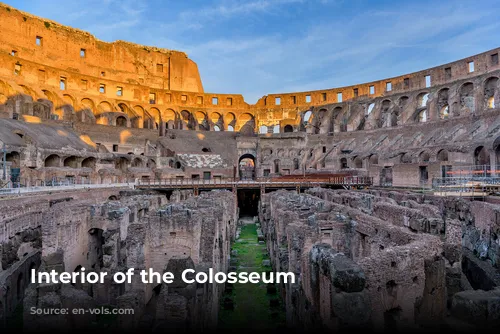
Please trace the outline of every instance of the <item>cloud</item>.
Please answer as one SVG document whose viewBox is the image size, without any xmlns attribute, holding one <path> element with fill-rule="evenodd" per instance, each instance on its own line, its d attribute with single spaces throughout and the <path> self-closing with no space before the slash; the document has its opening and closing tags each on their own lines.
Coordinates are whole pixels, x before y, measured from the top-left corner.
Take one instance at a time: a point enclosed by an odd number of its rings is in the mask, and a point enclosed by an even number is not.
<svg viewBox="0 0 500 334">
<path fill-rule="evenodd" d="M 211 0 L 168 2 L 155 3 L 144 0 L 114 0 L 82 2 L 47 0 L 33 12 L 89 31 L 101 39 L 110 40 L 119 39 L 183 51 L 198 64 L 205 92 L 243 94 L 247 102 L 253 103 L 264 94 L 324 89 L 361 83 L 409 73 L 472 55 L 498 46 L 495 33 L 500 27 L 500 4 L 492 0 L 473 2 L 458 0 L 451 2 L 437 2 L 428 0 L 382 4 L 369 2 L 329 0 Z"/>
</svg>

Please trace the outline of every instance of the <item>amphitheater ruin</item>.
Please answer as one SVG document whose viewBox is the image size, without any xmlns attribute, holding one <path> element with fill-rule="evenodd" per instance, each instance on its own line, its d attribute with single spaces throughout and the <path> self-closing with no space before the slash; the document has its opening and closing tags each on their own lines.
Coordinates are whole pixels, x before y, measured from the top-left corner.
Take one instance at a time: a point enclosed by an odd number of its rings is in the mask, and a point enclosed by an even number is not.
<svg viewBox="0 0 500 334">
<path fill-rule="evenodd" d="M 339 331 L 355 328 L 382 330 L 476 329 L 500 326 L 500 77 L 499 48 L 430 69 L 368 83 L 315 91 L 263 95 L 255 104 L 247 104 L 242 95 L 205 93 L 196 63 L 183 52 L 133 44 L 125 41 L 103 42 L 88 33 L 0 4 L 0 224 L 0 329 L 18 321 L 24 329 L 70 329 L 100 326 L 96 315 L 32 315 L 29 308 L 88 307 L 132 308 L 135 314 L 115 317 L 109 328 L 155 330 L 174 328 L 182 331 L 218 329 L 222 315 L 239 308 L 232 286 L 220 284 L 187 284 L 177 279 L 173 284 L 117 284 L 108 279 L 104 284 L 30 284 L 31 270 L 76 272 L 82 267 L 110 274 L 130 268 L 179 273 L 186 269 L 226 271 L 237 269 L 244 252 L 234 250 L 248 224 L 257 230 L 255 245 L 263 247 L 267 270 L 296 273 L 297 282 L 277 285 L 271 304 L 277 303 L 286 328 Z"/>
</svg>

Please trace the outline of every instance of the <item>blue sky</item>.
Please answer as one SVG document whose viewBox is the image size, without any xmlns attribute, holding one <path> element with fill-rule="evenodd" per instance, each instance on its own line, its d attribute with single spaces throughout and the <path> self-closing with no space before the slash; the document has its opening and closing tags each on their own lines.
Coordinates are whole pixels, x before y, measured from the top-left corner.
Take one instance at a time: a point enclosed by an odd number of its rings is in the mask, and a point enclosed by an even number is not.
<svg viewBox="0 0 500 334">
<path fill-rule="evenodd" d="M 500 46 L 500 1 L 455 1 L 321 0 L 92 0 L 3 1 L 24 11 L 88 31 L 103 41 L 126 40 L 137 43 L 184 51 L 198 64 L 205 92 L 243 94 L 247 102 L 253 103 L 266 94 L 331 88 L 376 80 L 412 72 L 456 60 Z"/>
</svg>

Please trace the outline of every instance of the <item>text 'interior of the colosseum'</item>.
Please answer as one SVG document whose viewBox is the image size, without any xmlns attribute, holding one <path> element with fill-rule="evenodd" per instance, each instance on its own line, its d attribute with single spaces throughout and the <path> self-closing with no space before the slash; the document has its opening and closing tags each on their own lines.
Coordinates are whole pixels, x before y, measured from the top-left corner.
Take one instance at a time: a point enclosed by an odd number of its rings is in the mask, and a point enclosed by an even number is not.
<svg viewBox="0 0 500 334">
<path fill-rule="evenodd" d="M 77 272 L 82 268 L 112 274 L 130 268 L 179 273 L 188 268 L 226 272 L 241 269 L 243 237 L 249 228 L 256 231 L 254 246 L 262 248 L 262 267 L 269 272 L 293 272 L 299 280 L 267 288 L 270 318 L 285 328 L 338 331 L 357 328 L 383 329 L 472 329 L 500 325 L 500 82 L 499 48 L 422 71 L 351 86 L 314 91 L 267 94 L 251 105 L 239 94 L 205 93 L 197 64 L 184 52 L 140 45 L 124 41 L 102 42 L 91 34 L 0 4 L 0 232 L 0 329 L 20 312 L 25 329 L 71 330 L 97 324 L 96 315 L 30 315 L 29 307 L 114 307 L 135 309 L 134 315 L 118 316 L 111 328 L 204 330 L 217 328 L 238 303 L 231 284 L 188 284 L 176 278 L 172 284 L 143 284 L 138 279 L 120 285 L 108 279 L 102 284 L 31 284 L 32 269 Z"/>
</svg>

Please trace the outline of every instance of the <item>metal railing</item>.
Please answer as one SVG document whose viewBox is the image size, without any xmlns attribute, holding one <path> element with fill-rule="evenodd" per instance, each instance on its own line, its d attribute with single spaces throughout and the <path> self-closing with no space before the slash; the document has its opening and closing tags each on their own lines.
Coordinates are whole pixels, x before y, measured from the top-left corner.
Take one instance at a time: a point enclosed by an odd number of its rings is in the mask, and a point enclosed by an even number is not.
<svg viewBox="0 0 500 334">
<path fill-rule="evenodd" d="M 76 189 L 97 188 L 119 188 L 124 187 L 135 188 L 136 183 L 135 180 L 115 183 L 103 183 L 91 182 L 85 179 L 77 180 L 51 179 L 53 180 L 37 180 L 29 183 L 27 180 L 22 180 L 17 182 L 9 181 L 2 181 L 0 184 L 0 195 L 17 194 L 36 192 L 53 191 L 60 191 Z"/>
</svg>

